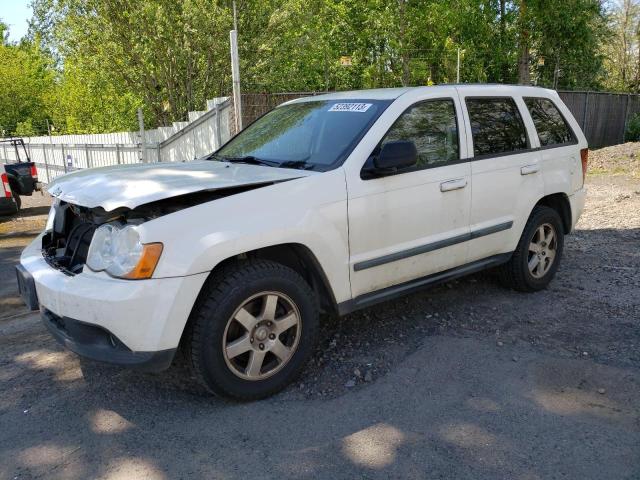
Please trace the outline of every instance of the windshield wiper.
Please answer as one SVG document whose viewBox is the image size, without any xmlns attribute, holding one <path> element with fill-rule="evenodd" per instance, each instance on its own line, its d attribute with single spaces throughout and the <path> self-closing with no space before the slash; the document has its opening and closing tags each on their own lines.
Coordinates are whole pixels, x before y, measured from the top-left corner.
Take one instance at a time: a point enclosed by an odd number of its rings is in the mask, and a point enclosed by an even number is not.
<svg viewBox="0 0 640 480">
<path fill-rule="evenodd" d="M 279 168 L 289 168 L 305 170 L 313 170 L 316 165 L 308 163 L 306 160 L 297 160 L 293 161 L 286 161 L 279 164 Z"/>
<path fill-rule="evenodd" d="M 207 157 L 207 159 L 216 159 L 224 162 L 233 163 L 243 163 L 257 165 L 269 166 L 273 167 L 279 165 L 279 163 L 274 161 L 270 161 L 258 158 L 254 156 L 230 157 L 222 156 L 214 153 Z"/>
</svg>

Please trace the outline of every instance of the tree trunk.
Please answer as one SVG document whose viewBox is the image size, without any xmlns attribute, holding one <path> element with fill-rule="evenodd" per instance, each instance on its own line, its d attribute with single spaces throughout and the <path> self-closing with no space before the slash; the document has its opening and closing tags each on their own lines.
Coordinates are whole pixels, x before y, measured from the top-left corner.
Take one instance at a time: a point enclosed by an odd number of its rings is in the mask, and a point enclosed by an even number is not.
<svg viewBox="0 0 640 480">
<path fill-rule="evenodd" d="M 554 70 L 553 85 L 553 89 L 557 91 L 559 79 L 560 73 L 560 57 L 559 52 L 556 56 L 556 60 Z"/>
<path fill-rule="evenodd" d="M 408 42 L 406 36 L 406 0 L 399 0 L 399 12 L 400 28 L 399 33 L 401 53 L 400 57 L 402 72 L 402 86 L 408 86 L 410 81 L 410 73 L 408 49 Z"/>
<path fill-rule="evenodd" d="M 636 93 L 640 90 L 640 48 L 638 51 L 637 63 L 636 65 L 635 74 L 634 89 Z M 636 38 L 639 44 L 640 44 L 640 25 L 639 25 L 636 31 Z"/>
<path fill-rule="evenodd" d="M 508 83 L 509 72 L 509 68 L 507 59 L 506 36 L 506 0 L 500 0 L 500 47 L 501 65 L 500 70 L 501 82 Z"/>
<path fill-rule="evenodd" d="M 524 85 L 528 85 L 531 83 L 530 76 L 530 70 L 529 66 L 530 62 L 530 33 L 528 28 L 527 15 L 527 9 L 526 0 L 520 0 L 519 23 L 519 46 L 518 75 L 518 83 Z"/>
</svg>

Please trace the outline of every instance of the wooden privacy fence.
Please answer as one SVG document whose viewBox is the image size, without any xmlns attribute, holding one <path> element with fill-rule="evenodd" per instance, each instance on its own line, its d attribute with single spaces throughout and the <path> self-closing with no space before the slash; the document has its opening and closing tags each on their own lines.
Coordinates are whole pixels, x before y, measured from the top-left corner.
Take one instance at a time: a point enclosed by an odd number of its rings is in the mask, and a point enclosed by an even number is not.
<svg viewBox="0 0 640 480">
<path fill-rule="evenodd" d="M 632 94 L 586 91 L 558 91 L 560 96 L 579 123 L 588 140 L 590 147 L 597 148 L 623 143 L 625 139 L 625 132 L 628 122 L 635 114 L 640 113 L 640 95 Z M 242 95 L 243 125 L 247 125 L 260 116 L 282 103 L 297 98 L 321 94 L 327 92 L 287 92 L 283 93 L 247 93 Z"/>
<path fill-rule="evenodd" d="M 241 95 L 242 109 L 242 114 L 243 126 L 245 127 L 264 114 L 281 104 L 294 99 L 322 94 L 328 92 L 284 92 L 280 93 L 244 93 Z"/>
<path fill-rule="evenodd" d="M 571 91 L 558 91 L 559 95 L 577 120 L 586 136 L 591 148 L 596 148 L 624 143 L 626 127 L 630 119 L 640 112 L 640 96 L 636 94 L 631 94 L 585 91 L 581 92 Z"/>
</svg>

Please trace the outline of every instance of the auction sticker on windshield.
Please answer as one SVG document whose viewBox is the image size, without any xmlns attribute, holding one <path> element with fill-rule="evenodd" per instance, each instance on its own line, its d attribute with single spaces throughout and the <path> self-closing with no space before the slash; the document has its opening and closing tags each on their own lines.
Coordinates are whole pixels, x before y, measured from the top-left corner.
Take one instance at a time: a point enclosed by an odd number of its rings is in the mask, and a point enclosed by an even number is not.
<svg viewBox="0 0 640 480">
<path fill-rule="evenodd" d="M 327 111 L 332 112 L 366 112 L 373 104 L 367 103 L 336 103 Z"/>
</svg>

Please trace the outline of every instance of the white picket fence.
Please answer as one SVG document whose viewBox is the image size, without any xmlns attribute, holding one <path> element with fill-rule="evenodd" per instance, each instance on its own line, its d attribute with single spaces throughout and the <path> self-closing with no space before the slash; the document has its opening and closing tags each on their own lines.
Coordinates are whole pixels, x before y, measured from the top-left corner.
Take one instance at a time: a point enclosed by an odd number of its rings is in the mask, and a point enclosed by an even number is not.
<svg viewBox="0 0 640 480">
<path fill-rule="evenodd" d="M 139 132 L 122 132 L 102 134 L 23 137 L 30 159 L 37 164 L 40 182 L 48 183 L 58 176 L 73 170 L 80 169 L 143 162 L 172 162 L 193 160 L 216 150 L 232 136 L 232 105 L 229 99 L 225 97 L 207 101 L 207 110 L 189 113 L 189 122 L 176 122 L 171 126 L 145 131 L 145 141 L 141 142 Z M 10 145 L 0 143 L 0 162 L 9 163 L 16 161 L 16 153 Z M 23 151 L 19 155 L 24 158 Z"/>
</svg>

